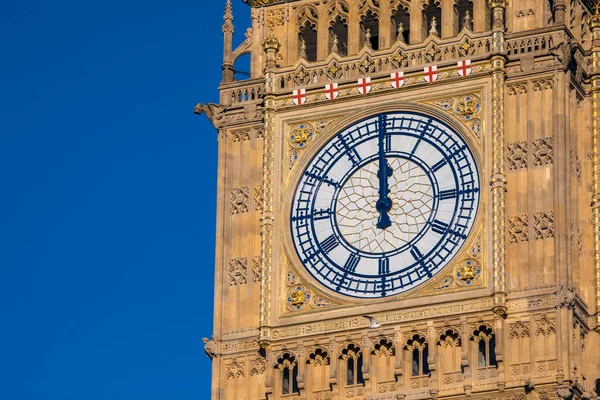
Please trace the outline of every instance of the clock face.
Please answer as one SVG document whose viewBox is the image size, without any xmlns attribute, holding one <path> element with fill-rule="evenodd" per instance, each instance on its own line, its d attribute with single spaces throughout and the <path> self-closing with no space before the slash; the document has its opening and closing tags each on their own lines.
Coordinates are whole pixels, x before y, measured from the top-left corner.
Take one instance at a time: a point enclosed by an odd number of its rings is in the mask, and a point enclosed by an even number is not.
<svg viewBox="0 0 600 400">
<path fill-rule="evenodd" d="M 291 212 L 291 226 L 293 242 L 300 260 L 313 277 L 331 290 L 353 297 L 373 298 L 397 295 L 420 285 L 442 269 L 458 252 L 472 229 L 479 203 L 479 177 L 474 157 L 464 140 L 451 128 L 440 120 L 415 112 L 395 112 L 376 115 L 350 126 L 330 139 L 313 158 L 303 173 L 294 195 Z"/>
</svg>

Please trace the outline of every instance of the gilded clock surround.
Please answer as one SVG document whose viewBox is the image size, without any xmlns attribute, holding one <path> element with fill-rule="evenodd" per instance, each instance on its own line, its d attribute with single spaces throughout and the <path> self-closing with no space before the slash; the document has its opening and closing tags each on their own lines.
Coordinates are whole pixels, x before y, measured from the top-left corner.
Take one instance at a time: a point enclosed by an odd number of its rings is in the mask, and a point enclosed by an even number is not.
<svg viewBox="0 0 600 400">
<path fill-rule="evenodd" d="M 471 148 L 482 176 L 487 170 L 487 164 L 481 156 L 482 142 L 472 131 L 466 129 L 468 121 L 462 121 L 451 114 L 441 111 L 425 102 L 413 102 L 421 95 L 418 91 L 410 96 L 406 95 L 406 101 L 396 102 L 384 106 L 380 103 L 372 108 L 353 110 L 349 110 L 344 117 L 339 118 L 327 126 L 326 130 L 315 136 L 312 142 L 295 164 L 287 176 L 283 174 L 285 181 L 282 192 L 282 205 L 291 204 L 294 190 L 300 176 L 308 162 L 321 146 L 340 130 L 356 121 L 381 112 L 404 111 L 415 111 L 438 118 L 452 127 L 463 137 Z M 470 247 L 479 240 L 476 232 L 483 232 L 483 221 L 488 217 L 487 196 L 486 191 L 482 190 L 479 211 L 471 234 L 456 257 L 441 271 L 434 278 L 414 289 L 402 294 L 382 299 L 352 299 L 326 289 L 306 272 L 293 248 L 290 231 L 287 226 L 290 216 L 290 207 L 283 207 L 279 211 L 283 216 L 279 228 L 283 238 L 282 243 L 283 265 L 290 265 L 290 270 L 301 276 L 306 285 L 311 291 L 322 294 L 332 299 L 337 303 L 345 305 L 359 304 L 379 304 L 409 298 L 413 299 L 424 296 L 431 296 L 443 291 L 437 288 L 446 275 L 454 275 L 453 268 L 459 263 L 468 257 Z M 297 114 L 288 120 L 284 115 L 281 119 L 282 129 L 286 133 L 300 122 Z M 485 287 L 485 272 L 482 277 L 472 287 Z M 280 314 L 285 314 L 290 310 L 283 304 L 279 304 Z M 481 260 L 484 260 L 485 251 L 487 242 L 483 239 Z M 464 98 L 465 95 L 456 94 L 456 98 Z M 463 288 L 453 288 L 454 292 Z M 288 298 L 284 298 L 282 303 L 286 302 Z M 283 282 L 283 276 L 278 281 Z M 281 288 L 286 288 L 282 283 Z M 479 95 L 484 92 L 480 90 Z"/>
</svg>

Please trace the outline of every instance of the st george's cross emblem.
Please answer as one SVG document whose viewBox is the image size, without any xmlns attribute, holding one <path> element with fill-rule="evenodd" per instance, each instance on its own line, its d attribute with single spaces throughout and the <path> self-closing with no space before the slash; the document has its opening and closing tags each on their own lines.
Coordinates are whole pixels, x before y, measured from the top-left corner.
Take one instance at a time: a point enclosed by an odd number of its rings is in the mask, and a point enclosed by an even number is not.
<svg viewBox="0 0 600 400">
<path fill-rule="evenodd" d="M 460 76 L 464 77 L 470 75 L 472 71 L 471 65 L 471 61 L 469 60 L 462 60 L 458 62 L 457 66 Z"/>
<path fill-rule="evenodd" d="M 435 66 L 429 66 L 424 68 L 424 79 L 429 83 L 431 83 L 438 79 L 438 75 L 437 66 L 433 65 Z"/>
<path fill-rule="evenodd" d="M 306 89 L 302 88 L 301 89 L 293 90 L 293 96 L 292 94 L 293 101 L 295 105 L 303 105 L 306 101 Z"/>
<path fill-rule="evenodd" d="M 339 94 L 338 83 L 330 83 L 325 86 L 325 93 L 328 100 L 332 100 L 337 98 Z"/>
<path fill-rule="evenodd" d="M 391 75 L 391 83 L 394 88 L 399 88 L 403 86 L 404 84 L 404 74 L 403 70 L 398 72 L 392 72 Z"/>
<path fill-rule="evenodd" d="M 371 90 L 371 79 L 370 77 L 366 77 L 364 78 L 360 78 L 358 81 L 358 88 L 360 93 L 363 94 L 369 93 Z"/>
</svg>

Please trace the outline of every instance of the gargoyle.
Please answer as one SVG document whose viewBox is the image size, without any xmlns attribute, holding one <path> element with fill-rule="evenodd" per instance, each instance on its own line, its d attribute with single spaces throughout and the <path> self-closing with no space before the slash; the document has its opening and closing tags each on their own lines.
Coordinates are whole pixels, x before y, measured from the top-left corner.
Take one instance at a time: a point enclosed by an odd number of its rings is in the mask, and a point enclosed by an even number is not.
<svg viewBox="0 0 600 400">
<path fill-rule="evenodd" d="M 214 126 L 218 127 L 219 122 L 223 116 L 225 109 L 221 106 L 217 104 L 213 103 L 209 103 L 206 105 L 202 103 L 198 103 L 194 108 L 194 113 L 199 114 L 197 115 L 205 114 Z"/>
<path fill-rule="evenodd" d="M 566 70 L 571 60 L 572 54 L 572 44 L 570 39 L 568 39 L 564 42 L 561 42 L 556 46 L 550 49 L 550 53 L 555 56 L 557 60 L 561 63 L 564 69 Z"/>
<path fill-rule="evenodd" d="M 212 360 L 217 356 L 216 352 L 217 350 L 217 346 L 214 340 L 210 340 L 207 338 L 203 338 L 202 340 L 204 343 L 204 350 L 207 356 Z"/>
</svg>

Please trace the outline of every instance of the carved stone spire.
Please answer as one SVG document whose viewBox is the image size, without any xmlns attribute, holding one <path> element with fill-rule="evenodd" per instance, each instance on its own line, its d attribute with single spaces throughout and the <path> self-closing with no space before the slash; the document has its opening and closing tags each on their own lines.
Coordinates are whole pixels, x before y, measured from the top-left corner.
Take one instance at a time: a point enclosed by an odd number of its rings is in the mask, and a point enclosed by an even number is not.
<svg viewBox="0 0 600 400">
<path fill-rule="evenodd" d="M 233 20 L 233 12 L 231 0 L 227 0 L 223 19 L 224 23 L 222 27 L 222 31 L 224 36 L 224 52 L 222 68 L 222 81 L 225 83 L 234 81 L 233 60 L 233 35 L 234 31 Z"/>
<path fill-rule="evenodd" d="M 234 19 L 233 14 L 233 10 L 231 2 L 231 0 L 227 0 L 226 2 L 224 16 L 223 18 L 224 22 L 222 29 L 222 30 L 224 34 L 229 33 L 233 34 L 234 30 L 233 21 Z"/>
<path fill-rule="evenodd" d="M 301 37 L 300 39 L 301 43 L 300 54 L 300 58 L 305 59 L 307 58 L 306 51 L 306 44 L 305 40 Z"/>
<path fill-rule="evenodd" d="M 431 22 L 431 28 L 429 32 L 429 34 L 438 36 L 438 32 L 436 28 L 437 22 L 435 16 L 433 16 Z"/>
<path fill-rule="evenodd" d="M 334 53 L 338 53 L 339 49 L 338 48 L 338 42 L 339 44 L 338 35 L 336 34 L 333 35 L 333 40 L 331 52 Z"/>
<path fill-rule="evenodd" d="M 471 20 L 471 16 L 470 15 L 469 10 L 467 10 L 464 16 L 463 21 L 463 29 L 472 30 Z"/>
<path fill-rule="evenodd" d="M 397 40 L 403 41 L 404 39 L 403 32 L 404 34 L 404 25 L 401 21 L 398 26 L 397 33 Z"/>
<path fill-rule="evenodd" d="M 366 29 L 365 38 L 365 46 L 370 49 L 371 47 L 372 49 L 371 39 L 371 33 L 369 28 Z"/>
</svg>

